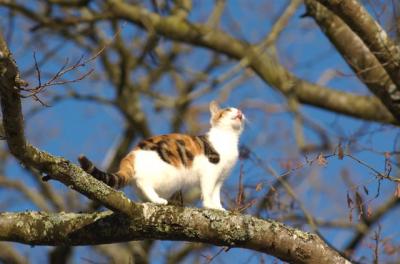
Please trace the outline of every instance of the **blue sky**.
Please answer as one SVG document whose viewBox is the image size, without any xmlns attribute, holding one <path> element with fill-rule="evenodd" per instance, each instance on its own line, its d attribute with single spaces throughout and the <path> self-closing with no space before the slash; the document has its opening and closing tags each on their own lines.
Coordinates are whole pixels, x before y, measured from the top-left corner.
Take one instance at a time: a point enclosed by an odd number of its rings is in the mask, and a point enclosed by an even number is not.
<svg viewBox="0 0 400 264">
<path fill-rule="evenodd" d="M 46 108 L 42 107 L 38 113 L 26 119 L 26 128 L 27 136 L 32 143 L 55 155 L 63 156 L 75 162 L 78 154 L 85 153 L 98 164 L 104 164 L 105 156 L 115 145 L 121 135 L 123 120 L 119 112 L 113 107 L 71 100 L 67 100 Z M 378 184 L 370 170 L 348 159 L 342 160 L 330 158 L 326 167 L 317 166 L 307 167 L 294 172 L 293 186 L 301 200 L 317 219 L 339 219 L 348 214 L 346 203 L 346 194 L 349 190 L 341 178 L 345 170 L 350 172 L 353 182 L 360 186 L 365 185 L 370 191 L 369 198 L 373 197 L 377 190 Z M 291 20 L 290 27 L 284 31 L 277 45 L 281 62 L 298 76 L 315 83 L 327 69 L 336 69 L 346 73 L 352 72 L 309 17 L 304 19 L 298 17 L 305 12 L 302 6 Z M 395 141 L 398 135 L 397 128 L 370 123 L 366 127 L 365 122 L 308 106 L 302 106 L 301 110 L 304 115 L 313 120 L 325 129 L 333 146 L 341 141 L 346 148 L 350 144 L 353 155 L 379 170 L 383 170 L 384 162 L 383 152 L 396 150 Z M 281 165 L 282 160 L 293 159 L 305 162 L 296 147 L 293 132 L 293 116 L 289 113 L 267 114 L 256 109 L 244 108 L 249 123 L 242 137 L 241 143 L 249 146 L 256 155 L 280 173 L 285 172 Z M 258 1 L 229 1 L 222 23 L 222 29 L 231 31 L 232 25 L 239 27 L 234 35 L 253 43 L 261 40 L 272 26 L 271 18 L 278 15 L 287 1 L 275 1 L 268 10 L 269 16 L 262 17 L 265 9 L 254 10 L 252 6 L 257 5 Z M 285 104 L 283 97 L 257 77 L 253 77 L 233 90 L 224 106 L 236 106 L 247 100 L 258 100 L 271 104 Z M 33 66 L 33 52 L 40 59 L 43 55 L 41 45 L 56 47 L 60 45 L 60 38 L 51 37 L 35 45 L 21 45 L 30 34 L 25 22 L 17 21 L 16 27 L 21 27 L 21 31 L 14 32 L 10 47 L 22 72 Z M 142 100 L 153 134 L 171 133 L 169 124 L 170 112 L 155 112 L 144 95 Z M 70 86 L 76 91 L 100 95 L 107 98 L 113 98 L 114 94 L 110 84 L 102 78 L 96 82 L 89 78 Z M 247 159 L 243 163 L 245 184 L 253 186 L 259 182 L 272 183 L 274 178 Z M 77 59 L 84 53 L 70 43 L 65 43 L 57 57 L 58 61 L 51 61 L 42 67 L 44 72 L 54 72 L 59 68 L 63 58 Z M 341 77 L 337 76 L 326 84 L 333 88 L 365 94 L 370 92 L 354 77 Z M 227 253 L 223 253 L 214 261 L 227 264 L 232 260 L 238 260 L 242 263 L 259 263 L 259 255 L 252 257 L 252 252 L 239 249 L 232 249 Z M 381 221 L 382 235 L 392 238 L 399 244 L 400 228 L 395 224 L 400 212 L 397 210 Z M 200 47 L 189 56 L 179 58 L 183 66 L 201 70 L 208 52 Z M 321 232 L 329 241 L 339 248 L 345 245 L 351 235 L 345 230 L 321 228 Z M 0 199 L 14 199 L 18 201 L 6 210 L 13 211 L 36 210 L 30 204 L 25 202 L 14 192 L 0 188 Z M 32 187 L 36 184 L 15 161 L 9 161 L 6 174 L 22 180 Z M 213 1 L 194 1 L 195 12 L 190 16 L 191 21 L 204 21 L 208 14 Z M 377 206 L 394 192 L 394 184 L 382 180 L 379 198 L 371 202 L 372 207 Z M 46 257 L 41 246 L 32 248 L 18 245 L 29 255 L 36 258 L 33 262 L 40 263 Z M 155 88 L 160 92 L 168 93 L 174 90 L 171 80 L 166 78 L 159 82 Z M 78 247 L 75 261 L 80 262 L 84 257 L 92 258 L 86 247 Z M 239 166 L 237 166 L 225 186 L 234 188 L 238 180 Z M 39 107 L 38 103 L 29 98 L 23 100 L 25 113 L 29 113 L 33 107 Z M 214 93 L 200 98 L 193 104 L 205 104 L 218 95 L 218 88 Z M 130 25 L 125 25 L 122 32 L 128 41 L 136 29 Z M 305 136 L 310 142 L 319 141 L 317 136 L 311 129 L 305 129 Z M 65 193 L 68 188 L 56 182 L 49 182 L 61 193 Z M 103 71 L 96 60 L 86 68 L 95 68 L 95 74 Z M 358 255 L 370 256 L 372 252 L 364 246 Z M 166 251 L 170 242 L 159 243 L 160 252 Z M 213 77 L 222 74 L 234 64 L 214 72 Z M 51 92 L 58 93 L 64 91 L 66 87 L 53 87 Z M 355 137 L 350 143 L 349 139 L 361 129 L 365 135 Z M 280 211 L 274 211 L 268 216 L 280 218 Z M 161 258 L 155 256 L 154 261 L 162 263 Z M 203 122 L 207 122 L 208 115 L 203 115 Z M 27 79 L 35 83 L 34 75 Z M 246 190 L 250 193 L 255 190 L 250 187 Z M 356 215 L 352 221 L 357 221 Z M 394 173 L 398 170 L 394 166 Z M 219 251 L 214 248 L 212 252 Z M 310 158 L 315 157 L 315 152 Z M 3 26 L 7 23 L 2 21 Z"/>
</svg>

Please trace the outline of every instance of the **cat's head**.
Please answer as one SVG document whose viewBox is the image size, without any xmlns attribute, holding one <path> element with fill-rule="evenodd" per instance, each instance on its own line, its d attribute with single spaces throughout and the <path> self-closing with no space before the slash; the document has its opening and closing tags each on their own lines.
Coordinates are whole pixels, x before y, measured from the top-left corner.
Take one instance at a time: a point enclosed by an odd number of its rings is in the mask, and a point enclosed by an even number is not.
<svg viewBox="0 0 400 264">
<path fill-rule="evenodd" d="M 210 122 L 212 127 L 224 128 L 225 129 L 232 130 L 236 132 L 241 133 L 244 127 L 245 117 L 243 113 L 239 109 L 231 107 L 221 109 L 216 101 L 212 101 L 209 106 L 211 117 Z"/>
</svg>

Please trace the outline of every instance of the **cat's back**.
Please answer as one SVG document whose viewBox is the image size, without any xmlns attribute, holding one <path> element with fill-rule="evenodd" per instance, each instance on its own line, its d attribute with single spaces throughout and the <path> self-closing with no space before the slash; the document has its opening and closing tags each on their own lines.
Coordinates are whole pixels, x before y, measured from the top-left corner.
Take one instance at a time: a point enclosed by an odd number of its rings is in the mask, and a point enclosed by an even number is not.
<svg viewBox="0 0 400 264">
<path fill-rule="evenodd" d="M 199 171 L 210 164 L 215 164 L 219 162 L 219 157 L 208 140 L 206 136 L 194 136 L 186 134 L 180 134 L 174 133 L 170 134 L 156 136 L 140 141 L 130 154 L 134 156 L 134 180 L 140 180 L 149 181 L 159 193 L 166 193 L 162 196 L 168 196 L 171 192 L 198 184 L 199 180 Z"/>
<path fill-rule="evenodd" d="M 150 152 L 157 155 L 159 159 L 168 164 L 177 168 L 183 167 L 187 169 L 192 167 L 193 163 L 195 157 L 202 154 L 202 145 L 197 136 L 193 136 L 185 134 L 172 133 L 172 134 L 161 135 L 148 138 L 138 143 L 134 150 L 135 155 L 144 152 L 148 154 Z"/>
</svg>

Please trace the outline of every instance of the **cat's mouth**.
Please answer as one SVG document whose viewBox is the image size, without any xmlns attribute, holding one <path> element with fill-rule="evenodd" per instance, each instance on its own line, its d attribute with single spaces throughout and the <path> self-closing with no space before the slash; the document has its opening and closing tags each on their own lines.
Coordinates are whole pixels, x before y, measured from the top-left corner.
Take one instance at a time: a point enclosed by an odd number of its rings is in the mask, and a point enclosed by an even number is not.
<svg viewBox="0 0 400 264">
<path fill-rule="evenodd" d="M 240 119 L 238 120 L 242 121 L 244 116 L 243 115 L 243 114 L 239 109 L 236 115 L 236 116 L 233 117 L 233 119 Z"/>
</svg>

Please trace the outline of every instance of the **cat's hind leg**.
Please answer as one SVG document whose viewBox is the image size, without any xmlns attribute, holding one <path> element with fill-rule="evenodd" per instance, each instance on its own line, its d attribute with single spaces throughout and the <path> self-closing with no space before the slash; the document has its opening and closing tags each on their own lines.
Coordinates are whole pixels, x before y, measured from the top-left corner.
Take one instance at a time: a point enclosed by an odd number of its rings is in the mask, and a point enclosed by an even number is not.
<svg viewBox="0 0 400 264">
<path fill-rule="evenodd" d="M 144 181 L 137 181 L 136 184 L 137 186 L 144 195 L 149 201 L 153 203 L 166 205 L 168 202 L 167 200 L 160 197 L 159 196 L 154 189 L 152 185 Z"/>
</svg>

